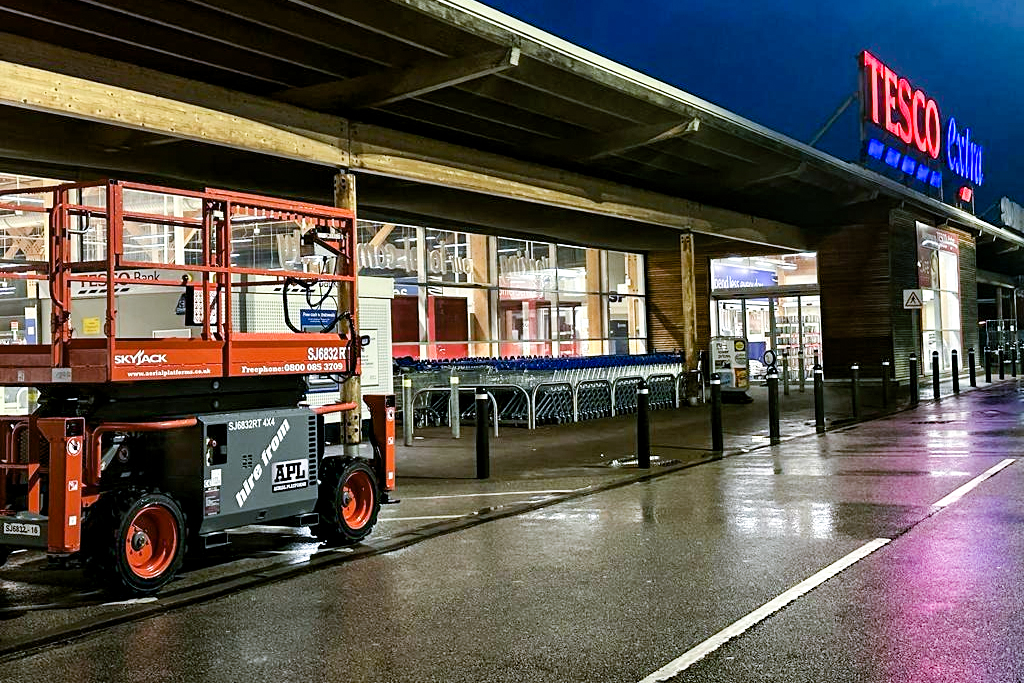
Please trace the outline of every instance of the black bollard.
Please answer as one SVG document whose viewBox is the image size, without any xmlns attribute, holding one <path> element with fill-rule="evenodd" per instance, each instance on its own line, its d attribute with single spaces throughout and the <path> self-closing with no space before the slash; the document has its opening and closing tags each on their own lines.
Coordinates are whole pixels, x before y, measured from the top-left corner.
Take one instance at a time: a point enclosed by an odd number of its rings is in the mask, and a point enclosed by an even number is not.
<svg viewBox="0 0 1024 683">
<path fill-rule="evenodd" d="M 819 364 L 815 364 L 813 368 L 814 395 L 815 409 L 815 422 L 816 430 L 819 434 L 825 432 L 825 417 L 823 387 L 823 370 Z"/>
<path fill-rule="evenodd" d="M 854 419 L 859 418 L 859 405 L 860 401 L 859 396 L 859 364 L 856 363 L 851 366 L 851 392 L 852 414 Z"/>
<path fill-rule="evenodd" d="M 411 377 L 404 377 L 402 381 L 403 392 L 402 394 L 403 402 L 402 406 L 403 432 L 403 442 L 405 446 L 412 446 L 414 442 L 414 414 L 415 416 L 412 382 Z"/>
<path fill-rule="evenodd" d="M 477 387 L 475 392 L 476 414 L 476 479 L 488 479 L 490 471 L 488 418 L 489 397 L 483 387 Z"/>
<path fill-rule="evenodd" d="M 918 364 L 917 355 L 912 353 L 909 358 L 910 392 L 910 398 L 911 406 L 917 406 L 919 403 L 919 387 Z"/>
<path fill-rule="evenodd" d="M 805 388 L 806 371 L 805 362 L 805 354 L 802 348 L 798 352 L 798 372 L 799 392 L 804 394 Z"/>
<path fill-rule="evenodd" d="M 1005 379 L 1005 362 L 1003 348 L 1004 347 L 1000 346 L 997 351 L 998 375 L 1000 380 Z"/>
<path fill-rule="evenodd" d="M 711 420 L 712 442 L 712 451 L 719 453 L 723 452 L 724 448 L 722 426 L 722 410 L 721 379 L 719 373 L 715 373 L 711 375 L 710 383 L 711 393 Z"/>
<path fill-rule="evenodd" d="M 771 365 L 767 371 L 766 378 L 768 393 L 769 426 L 770 444 L 776 445 L 781 442 L 780 434 L 779 385 L 779 376 L 775 366 Z"/>
<path fill-rule="evenodd" d="M 790 384 L 789 361 L 789 355 L 787 351 L 782 354 L 782 371 L 783 393 L 786 397 L 790 395 Z"/>
<path fill-rule="evenodd" d="M 958 395 L 960 391 L 959 380 L 959 368 L 958 351 L 955 349 L 951 351 L 951 362 L 952 384 L 953 393 Z"/>
<path fill-rule="evenodd" d="M 986 383 L 992 383 L 992 350 L 986 347 L 984 350 L 985 362 L 985 371 Z"/>
<path fill-rule="evenodd" d="M 1017 357 L 1018 357 L 1016 344 L 1011 346 L 1010 356 L 1011 354 L 1011 376 L 1015 378 L 1017 377 Z"/>
<path fill-rule="evenodd" d="M 940 399 L 940 386 L 939 363 L 939 356 L 938 351 L 932 351 L 932 372 L 933 394 L 933 398 L 937 400 Z"/>
<path fill-rule="evenodd" d="M 649 410 L 649 390 L 645 382 L 641 381 L 638 388 L 637 403 L 637 464 L 640 469 L 649 469 L 651 465 Z"/>
<path fill-rule="evenodd" d="M 883 408 L 888 408 L 890 391 L 890 361 L 885 359 L 882 363 L 882 404 Z"/>
<path fill-rule="evenodd" d="M 977 387 L 976 366 L 975 368 L 976 362 L 974 347 L 969 347 L 968 352 L 969 378 L 970 387 Z"/>
</svg>

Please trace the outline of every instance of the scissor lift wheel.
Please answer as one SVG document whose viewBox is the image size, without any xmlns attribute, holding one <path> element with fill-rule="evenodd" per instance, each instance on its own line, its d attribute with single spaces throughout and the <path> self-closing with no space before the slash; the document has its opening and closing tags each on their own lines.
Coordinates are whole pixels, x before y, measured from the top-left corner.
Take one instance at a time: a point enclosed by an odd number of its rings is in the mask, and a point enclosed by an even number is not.
<svg viewBox="0 0 1024 683">
<path fill-rule="evenodd" d="M 85 520 L 83 549 L 88 549 L 87 565 L 93 575 L 116 579 L 123 588 L 135 594 L 153 593 L 170 581 L 181 565 L 184 554 L 185 538 L 185 517 L 174 499 L 159 491 L 126 490 L 107 492 L 89 509 Z"/>
<path fill-rule="evenodd" d="M 321 471 L 320 494 L 316 509 L 319 515 L 319 522 L 311 529 L 319 539 L 330 545 L 352 545 L 366 537 L 376 522 L 380 507 L 379 489 L 371 464 L 363 460 L 336 457 L 324 459 Z"/>
</svg>

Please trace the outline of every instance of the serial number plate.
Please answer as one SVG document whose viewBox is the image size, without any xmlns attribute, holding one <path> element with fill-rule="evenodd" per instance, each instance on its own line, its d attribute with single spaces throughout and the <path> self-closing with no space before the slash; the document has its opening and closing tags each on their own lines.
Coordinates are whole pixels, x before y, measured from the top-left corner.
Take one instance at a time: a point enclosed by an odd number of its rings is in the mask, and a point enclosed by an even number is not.
<svg viewBox="0 0 1024 683">
<path fill-rule="evenodd" d="M 19 523 L 11 523 L 5 522 L 3 525 L 3 534 L 30 536 L 40 536 L 41 528 L 39 525 Z"/>
</svg>

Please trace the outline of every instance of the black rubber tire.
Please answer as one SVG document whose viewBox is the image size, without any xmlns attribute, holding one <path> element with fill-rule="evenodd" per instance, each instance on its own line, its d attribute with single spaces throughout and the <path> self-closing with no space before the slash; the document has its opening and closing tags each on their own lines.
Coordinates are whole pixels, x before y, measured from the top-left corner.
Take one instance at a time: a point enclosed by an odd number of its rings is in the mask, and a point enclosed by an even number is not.
<svg viewBox="0 0 1024 683">
<path fill-rule="evenodd" d="M 2 567 L 6 562 L 11 552 L 12 548 L 8 546 L 0 545 L 0 567 Z"/>
<path fill-rule="evenodd" d="M 315 510 L 319 516 L 319 522 L 311 528 L 316 537 L 328 545 L 337 546 L 354 545 L 369 535 L 376 522 L 380 508 L 380 492 L 373 469 L 367 461 L 360 459 L 335 457 L 326 459 L 321 463 L 318 501 Z M 361 498 L 353 501 L 356 507 L 363 511 L 358 520 L 347 519 L 343 509 L 353 493 Z"/>
<path fill-rule="evenodd" d="M 176 500 L 160 491 L 130 488 L 105 493 L 87 511 L 83 524 L 82 550 L 86 561 L 86 569 L 90 576 L 105 583 L 105 587 L 120 593 L 147 595 L 157 591 L 171 581 L 181 565 L 185 554 L 186 527 L 184 514 Z M 132 524 L 140 512 L 147 509 L 156 510 L 174 527 L 174 538 L 168 541 L 167 559 L 161 563 L 158 571 L 141 572 L 132 567 L 126 549 L 126 544 L 134 534 Z"/>
</svg>

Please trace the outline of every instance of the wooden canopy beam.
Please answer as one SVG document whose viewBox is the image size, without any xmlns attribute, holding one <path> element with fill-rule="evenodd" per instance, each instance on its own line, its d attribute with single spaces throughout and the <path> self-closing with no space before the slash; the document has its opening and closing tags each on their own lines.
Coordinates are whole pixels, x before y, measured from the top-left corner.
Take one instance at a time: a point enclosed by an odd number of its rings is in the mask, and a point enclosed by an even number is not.
<svg viewBox="0 0 1024 683">
<path fill-rule="evenodd" d="M 640 125 L 609 132 L 591 134 L 568 140 L 547 143 L 536 151 L 548 155 L 560 156 L 579 161 L 589 161 L 643 147 L 669 139 L 692 135 L 700 129 L 700 120 L 695 117 L 689 120 Z"/>
<path fill-rule="evenodd" d="M 281 91 L 274 96 L 278 99 L 319 110 L 354 109 L 377 107 L 415 97 L 513 68 L 519 64 L 520 49 L 513 47 L 456 58 L 429 62 L 406 68 L 389 69 L 354 78 Z"/>
<path fill-rule="evenodd" d="M 113 86 L 9 62 L 0 62 L 0 104 L 55 115 L 93 121 L 180 138 L 325 165 L 340 166 L 348 164 L 348 157 L 340 147 L 272 126 L 219 111 Z"/>
</svg>

